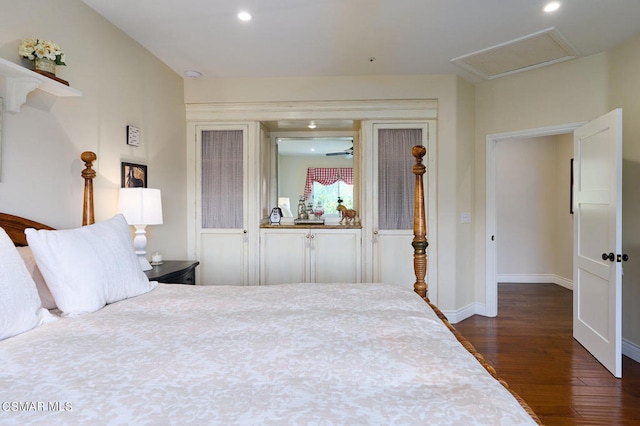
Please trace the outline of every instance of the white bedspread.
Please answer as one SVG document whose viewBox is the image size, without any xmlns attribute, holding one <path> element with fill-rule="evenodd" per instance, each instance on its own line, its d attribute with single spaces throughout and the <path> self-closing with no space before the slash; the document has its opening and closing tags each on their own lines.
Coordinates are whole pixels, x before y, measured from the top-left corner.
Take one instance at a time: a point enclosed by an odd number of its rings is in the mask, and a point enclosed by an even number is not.
<svg viewBox="0 0 640 426">
<path fill-rule="evenodd" d="M 419 297 L 412 292 L 376 284 L 301 284 L 257 287 L 219 287 L 164 285 L 145 295 L 110 305 L 95 313 L 73 318 L 64 318 L 0 343 L 0 424 L 221 424 L 248 424 L 389 425 L 393 424 L 510 425 L 535 424 L 513 397 L 478 364 Z"/>
</svg>

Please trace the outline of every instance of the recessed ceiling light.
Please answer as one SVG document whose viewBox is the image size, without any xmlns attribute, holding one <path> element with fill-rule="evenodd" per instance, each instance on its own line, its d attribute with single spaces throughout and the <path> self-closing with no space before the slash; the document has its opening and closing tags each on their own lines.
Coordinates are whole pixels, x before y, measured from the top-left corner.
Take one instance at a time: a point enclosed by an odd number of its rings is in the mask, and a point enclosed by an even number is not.
<svg viewBox="0 0 640 426">
<path fill-rule="evenodd" d="M 559 9 L 560 7 L 560 2 L 556 1 L 552 1 L 552 2 L 547 3 L 543 9 L 544 11 L 548 13 L 553 12 Z"/>
<path fill-rule="evenodd" d="M 250 21 L 252 19 L 252 15 L 249 12 L 245 11 L 240 11 L 237 16 L 240 20 L 244 22 Z"/>
<path fill-rule="evenodd" d="M 185 71 L 185 73 L 186 76 L 192 79 L 197 79 L 202 77 L 202 73 L 199 72 L 194 70 L 189 70 Z"/>
<path fill-rule="evenodd" d="M 310 129 L 315 129 L 317 127 L 315 123 L 315 122 L 312 121 L 307 127 Z"/>
</svg>

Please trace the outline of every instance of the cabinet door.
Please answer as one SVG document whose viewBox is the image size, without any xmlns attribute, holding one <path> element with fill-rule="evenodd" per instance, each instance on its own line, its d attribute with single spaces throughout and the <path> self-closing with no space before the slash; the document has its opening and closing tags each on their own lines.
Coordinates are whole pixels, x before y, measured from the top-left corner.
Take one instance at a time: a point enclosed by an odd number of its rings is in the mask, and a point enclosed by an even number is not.
<svg viewBox="0 0 640 426">
<path fill-rule="evenodd" d="M 366 260 L 365 280 L 389 284 L 411 289 L 415 281 L 413 270 L 413 250 L 411 243 L 413 236 L 413 208 L 415 184 L 415 177 L 412 172 L 413 161 L 409 154 L 414 145 L 428 145 L 430 122 L 369 123 L 366 128 L 373 142 L 368 149 L 367 155 L 372 159 L 368 164 L 365 192 L 368 196 L 364 215 L 366 226 L 364 230 L 366 236 L 365 240 Z M 429 188 L 428 181 L 425 189 Z"/>
<path fill-rule="evenodd" d="M 265 285 L 287 283 L 309 282 L 309 250 L 308 246 L 310 237 L 308 229 L 269 229 L 261 229 L 261 242 L 260 246 L 261 254 L 261 284 Z"/>
<path fill-rule="evenodd" d="M 249 169 L 248 164 L 248 126 L 221 126 L 197 126 L 196 147 L 197 162 L 196 167 L 196 191 L 196 254 L 200 264 L 199 283 L 207 285 L 247 285 L 249 281 L 249 260 L 251 241 L 254 237 L 248 225 L 248 192 L 247 185 Z"/>
<path fill-rule="evenodd" d="M 325 229 L 319 230 L 311 229 L 310 247 L 311 251 L 311 281 L 318 283 L 354 283 L 361 282 L 361 231 L 353 229 L 348 230 L 332 229 Z"/>
</svg>

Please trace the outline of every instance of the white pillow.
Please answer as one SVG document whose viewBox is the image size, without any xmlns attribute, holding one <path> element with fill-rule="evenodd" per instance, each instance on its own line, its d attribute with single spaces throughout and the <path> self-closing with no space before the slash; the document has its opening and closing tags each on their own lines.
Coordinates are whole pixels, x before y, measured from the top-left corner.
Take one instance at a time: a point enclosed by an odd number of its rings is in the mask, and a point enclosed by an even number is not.
<svg viewBox="0 0 640 426">
<path fill-rule="evenodd" d="M 57 307 L 54 299 L 37 265 L 31 249 L 27 246 L 17 247 L 16 248 L 25 264 L 28 271 L 36 286 L 38 294 L 42 303 L 42 306 L 47 309 L 54 309 Z"/>
<path fill-rule="evenodd" d="M 45 309 L 41 307 L 41 302 L 34 283 L 22 259 L 4 229 L 0 228 L 0 340 L 19 334 L 41 325 L 49 320 L 53 320 L 53 316 Z"/>
<path fill-rule="evenodd" d="M 134 250 L 128 226 L 123 216 L 119 214 L 106 221 L 70 230 L 44 230 L 26 229 L 25 234 L 39 268 L 54 298 L 58 308 L 66 315 L 72 315 L 95 312 L 107 304 L 149 292 L 157 286 L 157 282 L 150 282 L 142 270 Z"/>
</svg>

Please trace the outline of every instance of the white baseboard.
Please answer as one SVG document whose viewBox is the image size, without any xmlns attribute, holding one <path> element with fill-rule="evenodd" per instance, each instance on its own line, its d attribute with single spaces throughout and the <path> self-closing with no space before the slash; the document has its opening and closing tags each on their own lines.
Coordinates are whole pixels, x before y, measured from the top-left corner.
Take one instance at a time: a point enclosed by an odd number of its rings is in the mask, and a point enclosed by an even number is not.
<svg viewBox="0 0 640 426">
<path fill-rule="evenodd" d="M 636 344 L 625 339 L 622 339 L 622 354 L 632 359 L 637 362 L 640 362 L 640 345 Z"/>
<path fill-rule="evenodd" d="M 555 274 L 498 274 L 496 277 L 498 282 L 513 283 L 549 283 L 556 284 L 568 289 L 573 290 L 573 281 Z"/>
<path fill-rule="evenodd" d="M 486 313 L 485 304 L 473 303 L 462 308 L 454 311 L 441 311 L 446 316 L 448 320 L 451 324 L 455 324 L 459 322 L 476 314 L 480 315 L 484 315 Z"/>
</svg>

